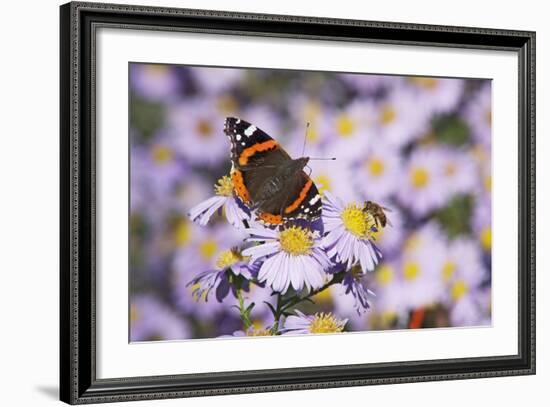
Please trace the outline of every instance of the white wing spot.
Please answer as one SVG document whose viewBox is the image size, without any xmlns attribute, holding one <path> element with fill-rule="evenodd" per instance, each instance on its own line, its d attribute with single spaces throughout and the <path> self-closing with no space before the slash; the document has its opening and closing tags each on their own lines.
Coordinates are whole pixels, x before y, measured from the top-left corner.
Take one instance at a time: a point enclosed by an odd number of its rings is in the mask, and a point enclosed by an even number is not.
<svg viewBox="0 0 550 407">
<path fill-rule="evenodd" d="M 242 137 L 240 136 L 242 135 L 238 134 L 236 136 L 236 140 L 239 141 L 240 141 Z"/>
<path fill-rule="evenodd" d="M 307 213 L 311 210 L 308 208 L 307 208 L 303 211 L 306 213 Z"/>
<path fill-rule="evenodd" d="M 316 204 L 317 202 L 321 197 L 318 193 L 316 196 L 309 201 L 309 204 L 312 206 Z"/>
<path fill-rule="evenodd" d="M 257 129 L 256 126 L 252 125 L 245 130 L 244 134 L 248 137 L 250 137 L 256 130 Z"/>
<path fill-rule="evenodd" d="M 236 124 L 239 124 L 241 121 L 242 120 L 238 119 L 236 120 Z"/>
<path fill-rule="evenodd" d="M 244 146 L 247 144 L 245 142 L 241 142 L 241 145 Z"/>
</svg>

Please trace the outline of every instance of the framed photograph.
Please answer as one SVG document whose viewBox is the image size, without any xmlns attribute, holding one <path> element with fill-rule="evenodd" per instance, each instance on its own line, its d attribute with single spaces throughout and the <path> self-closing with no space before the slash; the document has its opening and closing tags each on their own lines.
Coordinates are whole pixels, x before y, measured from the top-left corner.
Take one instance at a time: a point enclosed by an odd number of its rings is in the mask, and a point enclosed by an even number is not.
<svg viewBox="0 0 550 407">
<path fill-rule="evenodd" d="M 531 374 L 535 373 L 535 33 L 504 30 L 86 3 L 61 5 L 61 146 L 60 399 L 71 404 L 182 397 Z"/>
</svg>

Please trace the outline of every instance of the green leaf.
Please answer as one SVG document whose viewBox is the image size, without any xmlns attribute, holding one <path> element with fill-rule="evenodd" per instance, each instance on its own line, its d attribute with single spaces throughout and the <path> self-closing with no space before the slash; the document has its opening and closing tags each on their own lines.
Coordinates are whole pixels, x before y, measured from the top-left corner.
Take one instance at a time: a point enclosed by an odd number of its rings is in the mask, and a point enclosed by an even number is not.
<svg viewBox="0 0 550 407">
<path fill-rule="evenodd" d="M 473 198 L 469 195 L 459 195 L 450 200 L 447 206 L 436 212 L 435 216 L 437 220 L 449 237 L 452 239 L 460 235 L 467 234 L 471 232 L 470 222 L 473 206 Z"/>
<path fill-rule="evenodd" d="M 444 115 L 436 118 L 433 123 L 434 134 L 437 141 L 454 146 L 460 146 L 466 144 L 470 139 L 470 129 L 464 120 L 454 115 Z"/>
</svg>

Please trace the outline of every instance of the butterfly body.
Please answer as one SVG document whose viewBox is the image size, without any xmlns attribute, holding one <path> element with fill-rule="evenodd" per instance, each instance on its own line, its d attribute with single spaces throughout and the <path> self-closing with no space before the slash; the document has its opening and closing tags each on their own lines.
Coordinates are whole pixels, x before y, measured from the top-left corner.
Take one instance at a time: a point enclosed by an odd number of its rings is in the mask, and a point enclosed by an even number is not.
<svg viewBox="0 0 550 407">
<path fill-rule="evenodd" d="M 236 193 L 243 203 L 252 209 L 256 209 L 259 219 L 265 223 L 274 225 L 281 224 L 289 220 L 299 219 L 314 220 L 320 217 L 321 211 L 321 202 L 319 193 L 314 183 L 303 170 L 309 161 L 308 157 L 292 159 L 276 141 L 257 127 L 243 120 L 235 118 L 227 118 L 225 123 L 224 132 L 231 141 L 232 179 Z"/>
</svg>

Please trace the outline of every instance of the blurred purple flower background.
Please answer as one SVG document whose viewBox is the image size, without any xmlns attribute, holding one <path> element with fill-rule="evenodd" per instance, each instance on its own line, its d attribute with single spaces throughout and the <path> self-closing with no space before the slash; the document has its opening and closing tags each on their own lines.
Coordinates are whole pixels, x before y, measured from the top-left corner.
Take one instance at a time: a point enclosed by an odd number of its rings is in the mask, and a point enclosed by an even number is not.
<svg viewBox="0 0 550 407">
<path fill-rule="evenodd" d="M 340 330 L 355 331 L 488 325 L 491 321 L 491 80 L 457 79 L 257 69 L 210 68 L 132 63 L 129 70 L 130 102 L 130 341 L 187 339 L 264 333 L 271 320 L 268 305 L 276 307 L 271 287 L 275 269 L 245 268 L 240 252 L 227 250 L 240 247 L 251 234 L 232 226 L 248 213 L 221 190 L 218 180 L 230 172 L 230 144 L 222 131 L 226 116 L 239 117 L 261 128 L 279 142 L 293 158 L 300 157 L 306 136 L 305 156 L 336 157 L 336 161 L 310 161 L 311 177 L 321 193 L 337 197 L 339 203 L 374 201 L 387 208 L 388 225 L 371 233 L 382 256 L 377 264 L 361 252 L 351 253 L 342 261 L 357 259 L 367 281 L 357 282 L 352 268 L 342 283 L 316 294 L 286 319 L 283 333 L 317 332 L 313 327 L 331 323 Z M 238 298 L 228 289 L 224 267 L 237 264 L 241 271 L 239 277 L 259 273 L 263 287 L 241 281 L 243 298 Z M 325 283 L 307 269 L 276 283 L 285 289 L 316 288 Z M 324 241 L 329 247 L 337 247 L 345 236 L 339 229 L 339 207 L 328 231 L 340 231 Z M 249 312 L 251 327 L 243 329 L 238 301 L 258 304 Z M 374 252 L 369 242 L 354 238 L 361 250 Z M 246 249 L 244 254 L 260 257 L 261 245 Z M 207 299 L 205 288 L 197 284 L 210 280 L 212 292 Z M 356 313 L 357 304 L 362 302 L 367 312 Z M 280 262 L 278 252 L 263 253 Z M 195 223 L 187 216 L 193 207 Z M 323 254 L 317 262 L 325 268 Z M 196 207 L 209 199 L 208 205 Z"/>
</svg>

